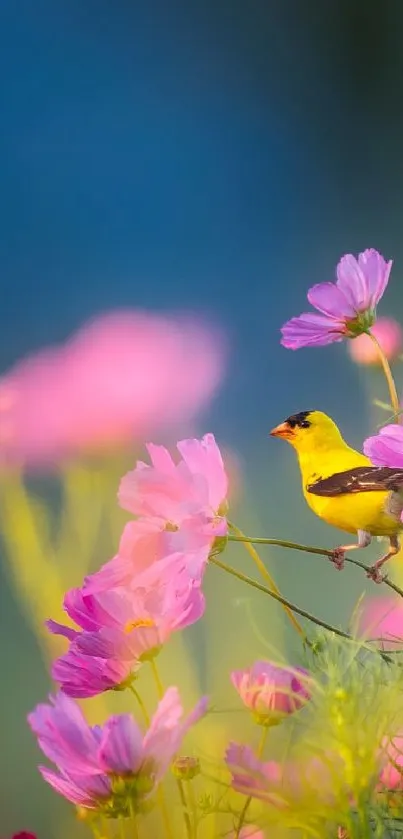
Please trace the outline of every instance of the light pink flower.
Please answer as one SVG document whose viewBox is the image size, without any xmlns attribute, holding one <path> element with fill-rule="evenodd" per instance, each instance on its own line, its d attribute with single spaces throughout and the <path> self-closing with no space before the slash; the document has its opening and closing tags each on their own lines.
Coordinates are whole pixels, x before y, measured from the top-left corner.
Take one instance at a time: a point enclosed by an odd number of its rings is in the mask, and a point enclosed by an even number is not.
<svg viewBox="0 0 403 839">
<path fill-rule="evenodd" d="M 381 347 L 389 361 L 393 360 L 402 352 L 403 344 L 403 333 L 400 324 L 392 318 L 383 317 L 378 319 L 373 325 L 371 331 L 380 343 Z M 363 334 L 348 343 L 348 349 L 351 357 L 357 364 L 368 365 L 380 365 L 379 355 L 376 347 L 368 335 Z"/>
<path fill-rule="evenodd" d="M 176 445 L 183 458 L 176 464 L 165 447 L 149 444 L 147 448 L 151 459 L 151 466 L 141 461 L 121 481 L 119 495 L 121 505 L 139 518 L 130 522 L 125 526 L 120 542 L 118 554 L 98 572 L 87 579 L 85 585 L 89 592 L 95 592 L 116 585 L 131 586 L 139 574 L 158 562 L 161 574 L 167 556 L 174 553 L 182 556 L 183 566 L 191 580 L 200 582 L 215 540 L 226 535 L 228 527 L 226 517 L 228 482 L 220 451 L 212 434 L 207 434 L 201 440 L 195 439 L 183 440 Z"/>
<path fill-rule="evenodd" d="M 286 716 L 300 709 L 310 699 L 309 680 L 309 674 L 301 668 L 295 668 L 279 666 L 266 661 L 258 661 L 252 667 L 242 670 L 232 671 L 231 679 L 243 702 L 253 713 L 260 723 L 267 725 L 277 724 Z"/>
<path fill-rule="evenodd" d="M 170 317 L 132 310 L 122 310 L 97 317 L 82 328 L 65 345 L 40 352 L 19 362 L 0 381 L 0 438 L 3 461 L 33 464 L 50 463 L 72 453 L 125 444 L 139 439 L 163 428 L 171 428 L 188 421 L 207 404 L 222 378 L 224 357 L 222 342 L 216 331 L 190 317 Z"/>
<path fill-rule="evenodd" d="M 215 535 L 217 528 L 217 516 L 221 519 L 226 511 L 226 500 L 228 489 L 228 482 L 221 454 L 212 434 L 206 434 L 201 440 L 195 439 L 182 440 L 176 445 L 182 460 L 177 465 L 166 448 L 152 444 L 146 446 L 151 461 L 151 465 L 138 461 L 135 469 L 129 473 L 122 479 L 119 490 L 119 501 L 122 507 L 137 516 L 151 518 L 160 522 L 164 527 L 171 526 L 178 528 L 187 520 L 196 516 L 201 518 L 206 527 L 211 526 Z M 224 520 L 220 522 L 223 532 L 226 532 L 226 524 Z"/>
<path fill-rule="evenodd" d="M 247 825 L 242 828 L 239 834 L 239 839 L 265 839 L 266 834 L 258 827 L 255 825 Z M 237 835 L 235 831 L 230 834 L 231 839 L 237 839 Z"/>
<path fill-rule="evenodd" d="M 391 648 L 394 644 L 403 643 L 403 607 L 399 600 L 387 596 L 371 597 L 365 599 L 361 611 L 359 628 L 365 638 L 382 638 Z"/>
</svg>

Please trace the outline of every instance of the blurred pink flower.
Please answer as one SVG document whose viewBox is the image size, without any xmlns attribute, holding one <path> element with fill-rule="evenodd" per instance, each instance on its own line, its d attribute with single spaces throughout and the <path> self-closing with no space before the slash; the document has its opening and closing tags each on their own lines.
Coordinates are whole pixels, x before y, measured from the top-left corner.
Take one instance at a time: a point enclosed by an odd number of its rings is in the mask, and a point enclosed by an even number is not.
<svg viewBox="0 0 403 839">
<path fill-rule="evenodd" d="M 383 317 L 378 319 L 373 325 L 371 330 L 377 339 L 383 350 L 387 358 L 391 361 L 397 357 L 402 351 L 403 345 L 403 332 L 399 323 L 395 319 Z M 347 344 L 351 358 L 358 364 L 367 365 L 380 365 L 379 355 L 374 344 L 366 334 L 362 334 Z"/>
<path fill-rule="evenodd" d="M 4 461 L 32 464 L 49 463 L 71 453 L 92 450 L 127 443 L 161 429 L 173 427 L 188 421 L 209 402 L 222 377 L 224 361 L 223 342 L 215 330 L 191 317 L 171 317 L 124 309 L 100 316 L 85 325 L 63 346 L 42 351 L 19 362 L 0 379 L 0 439 Z"/>
<path fill-rule="evenodd" d="M 385 739 L 383 745 L 383 757 L 385 764 L 380 774 L 380 789 L 393 790 L 403 790 L 403 735 L 395 737 L 391 740 Z"/>
<path fill-rule="evenodd" d="M 310 695 L 307 671 L 300 668 L 282 667 L 266 661 L 257 661 L 252 667 L 242 670 L 232 671 L 231 679 L 243 702 L 253 713 L 258 722 L 265 725 L 276 725 L 286 716 L 300 709 L 309 700 Z"/>
<path fill-rule="evenodd" d="M 403 606 L 400 601 L 388 596 L 366 598 L 361 608 L 361 613 L 359 625 L 360 631 L 365 638 L 381 638 L 390 644 L 397 643 L 403 643 Z"/>
<path fill-rule="evenodd" d="M 318 796 L 322 802 L 330 802 L 334 800 L 334 794 L 332 778 L 332 772 L 337 772 L 338 757 L 334 756 L 335 765 L 333 771 L 328 761 L 313 757 L 306 761 L 293 762 L 289 761 L 280 763 L 273 761 L 264 762 L 258 759 L 250 747 L 232 742 L 228 746 L 225 757 L 225 761 L 232 776 L 232 785 L 235 790 L 247 796 L 251 796 L 260 800 L 275 808 L 284 810 L 304 799 L 309 791 Z M 338 769 L 342 769 L 342 763 Z"/>
<path fill-rule="evenodd" d="M 37 839 L 36 835 L 30 832 L 24 831 L 23 831 L 16 834 L 13 834 L 12 839 Z"/>
<path fill-rule="evenodd" d="M 265 833 L 259 828 L 255 825 L 249 825 L 242 828 L 239 834 L 239 839 L 265 839 Z M 237 839 L 238 833 L 234 832 L 230 834 L 230 839 Z"/>
</svg>

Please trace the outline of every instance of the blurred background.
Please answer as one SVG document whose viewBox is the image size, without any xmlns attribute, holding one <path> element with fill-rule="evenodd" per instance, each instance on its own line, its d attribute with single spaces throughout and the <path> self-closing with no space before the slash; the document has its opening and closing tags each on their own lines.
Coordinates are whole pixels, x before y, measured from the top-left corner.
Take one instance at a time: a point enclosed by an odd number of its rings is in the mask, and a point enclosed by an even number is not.
<svg viewBox="0 0 403 839">
<path fill-rule="evenodd" d="M 344 345 L 293 353 L 280 347 L 280 325 L 306 308 L 306 288 L 332 277 L 340 255 L 374 247 L 395 261 L 381 313 L 403 320 L 403 6 L 396 0 L 3 0 L 0 7 L 1 86 L 0 446 L 4 447 L 0 635 L 2 737 L 0 750 L 0 837 L 25 827 L 42 839 L 71 834 L 70 810 L 43 784 L 37 773 L 38 752 L 24 721 L 27 711 L 44 699 L 51 685 L 43 646 L 42 620 L 47 616 L 47 584 L 57 612 L 60 607 L 53 557 L 65 584 L 77 585 L 90 562 L 94 567 L 112 554 L 124 516 L 114 509 L 119 477 L 150 436 L 157 442 L 212 430 L 226 452 L 234 476 L 234 519 L 249 532 L 333 546 L 339 535 L 315 519 L 304 506 L 292 451 L 268 437 L 268 429 L 293 412 L 319 408 L 333 415 L 351 443 L 358 446 L 385 416 L 370 403 L 375 396 L 385 401 L 386 391 L 378 370 L 353 365 Z M 321 559 L 274 550 L 262 553 L 286 596 L 329 620 L 344 625 L 359 595 L 370 586 L 355 568 L 337 576 Z M 65 491 L 81 511 L 69 512 L 92 522 L 92 515 L 110 523 L 107 544 L 98 533 L 83 536 L 85 561 L 73 552 L 64 516 Z M 213 585 L 204 638 L 191 637 L 207 683 L 208 637 L 214 639 L 221 613 Z M 251 637 L 271 638 L 274 623 L 283 644 L 277 608 L 253 599 L 253 612 L 259 628 L 249 626 Z M 91 428 L 114 399 L 108 377 L 119 382 L 125 421 L 110 415 L 93 451 Z M 250 594 L 224 581 L 229 619 L 239 628 L 239 611 Z M 86 433 L 67 440 L 74 419 L 66 410 L 86 396 Z M 246 662 L 263 649 L 246 645 L 240 663 L 229 646 L 221 652 L 228 666 Z M 161 374 L 145 407 L 143 372 L 145 357 L 152 379 Z M 29 499 L 17 474 L 21 463 L 33 465 Z M 44 566 L 32 515 L 41 521 L 41 545 L 53 545 Z M 60 347 L 24 366 L 19 360 L 50 347 Z M 86 371 L 78 393 L 73 386 L 82 359 Z M 60 551 L 54 548 L 63 521 L 67 535 Z M 20 382 L 24 396 L 19 411 L 14 408 Z M 43 594 L 30 588 L 41 573 Z M 98 491 L 96 514 L 86 506 Z M 62 431 L 57 424 L 60 413 L 66 418 Z"/>
</svg>

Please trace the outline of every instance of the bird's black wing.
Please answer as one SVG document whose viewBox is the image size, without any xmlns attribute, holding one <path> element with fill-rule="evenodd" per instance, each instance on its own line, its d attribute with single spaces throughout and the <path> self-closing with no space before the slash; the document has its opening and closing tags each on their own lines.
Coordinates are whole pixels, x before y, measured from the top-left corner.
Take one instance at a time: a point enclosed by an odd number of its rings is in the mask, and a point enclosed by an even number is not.
<svg viewBox="0 0 403 839">
<path fill-rule="evenodd" d="M 361 492 L 383 491 L 389 491 L 398 492 L 403 490 L 403 469 L 386 467 L 364 466 L 336 473 L 326 479 L 319 479 L 312 483 L 307 485 L 306 489 L 309 493 L 325 497 L 334 497 L 339 495 L 350 494 Z"/>
</svg>

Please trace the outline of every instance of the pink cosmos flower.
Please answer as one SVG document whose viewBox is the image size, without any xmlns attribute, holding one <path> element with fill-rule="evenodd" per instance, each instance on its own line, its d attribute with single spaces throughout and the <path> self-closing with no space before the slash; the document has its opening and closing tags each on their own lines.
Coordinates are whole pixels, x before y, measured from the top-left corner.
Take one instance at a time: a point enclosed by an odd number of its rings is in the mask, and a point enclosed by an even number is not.
<svg viewBox="0 0 403 839">
<path fill-rule="evenodd" d="M 137 580 L 136 588 L 129 590 L 118 588 L 89 595 L 84 588 L 71 590 L 65 597 L 64 606 L 70 618 L 79 626 L 80 631 L 50 620 L 47 624 L 51 632 L 65 636 L 71 643 L 67 653 L 54 662 L 52 670 L 53 679 L 59 682 L 64 693 L 74 697 L 89 697 L 110 689 L 115 689 L 131 681 L 143 661 L 156 655 L 172 633 L 197 621 L 204 612 L 204 598 L 199 587 L 191 582 L 182 567 L 181 558 L 174 555 L 165 559 L 164 568 L 165 577 L 155 566 Z"/>
<path fill-rule="evenodd" d="M 258 661 L 250 668 L 231 672 L 231 680 L 245 705 L 250 709 L 261 724 L 270 725 L 278 724 L 284 717 L 297 711 L 310 699 L 309 682 L 309 674 L 303 669 L 278 666 L 266 661 Z"/>
<path fill-rule="evenodd" d="M 358 259 L 350 254 L 343 256 L 337 267 L 337 283 L 326 282 L 315 285 L 308 292 L 308 300 L 321 314 L 305 313 L 288 321 L 282 328 L 282 345 L 293 350 L 308 346 L 322 346 L 342 340 L 347 337 L 353 338 L 366 331 L 375 321 L 376 307 L 386 288 L 393 261 L 386 261 L 375 249 L 369 249 L 359 254 Z"/>
<path fill-rule="evenodd" d="M 132 808 L 136 812 L 141 806 L 143 801 L 149 798 L 163 777 L 176 754 L 187 731 L 207 712 L 207 697 L 202 698 L 190 714 L 182 721 L 183 711 L 178 689 L 170 686 L 161 700 L 145 734 L 141 730 L 130 714 L 113 716 L 102 726 L 89 727 L 77 704 L 62 693 L 50 698 L 50 704 L 39 705 L 28 717 L 29 725 L 38 739 L 39 746 L 47 758 L 57 765 L 57 772 L 43 766 L 39 767 L 42 776 L 55 790 L 76 805 L 105 812 L 110 816 L 129 815 Z M 115 792 L 117 779 L 119 779 L 119 789 Z"/>
<path fill-rule="evenodd" d="M 371 330 L 373 334 L 377 339 L 385 355 L 389 361 L 393 360 L 402 352 L 403 344 L 403 333 L 400 324 L 392 318 L 379 318 L 373 326 Z M 350 356 L 357 364 L 368 365 L 378 365 L 381 363 L 377 349 L 368 335 L 362 334 L 348 344 L 348 348 Z"/>
<path fill-rule="evenodd" d="M 228 527 L 225 515 L 227 506 L 228 480 L 220 451 L 212 434 L 206 434 L 201 440 L 191 439 L 181 441 L 176 445 L 182 458 L 177 465 L 165 447 L 150 444 L 146 447 L 150 455 L 151 465 L 139 461 L 134 469 L 122 479 L 119 491 L 119 499 L 121 506 L 140 518 L 128 523 L 124 528 L 119 547 L 118 556 L 105 565 L 101 570 L 87 579 L 85 584 L 88 591 L 95 592 L 114 585 L 131 585 L 131 581 L 157 561 L 161 574 L 166 555 L 171 553 L 182 554 L 183 565 L 189 577 L 200 584 L 211 549 L 216 539 L 226 535 Z"/>
<path fill-rule="evenodd" d="M 208 403 L 221 381 L 224 364 L 223 342 L 215 330 L 192 317 L 166 316 L 132 310 L 122 310 L 102 315 L 87 323 L 64 345 L 42 351 L 19 362 L 0 379 L 0 441 L 3 461 L 23 463 L 32 466 L 51 463 L 73 453 L 126 444 L 162 429 L 169 429 L 189 421 Z"/>
<path fill-rule="evenodd" d="M 212 434 L 206 434 L 201 440 L 189 439 L 178 442 L 177 447 L 182 459 L 176 465 L 166 447 L 147 444 L 151 465 L 138 461 L 135 469 L 127 474 L 121 481 L 118 497 L 122 507 L 137 516 L 156 520 L 163 527 L 170 526 L 177 529 L 191 517 L 199 517 L 205 528 L 215 536 L 218 528 L 224 535 L 226 531 L 225 513 L 228 482 L 220 451 Z"/>
<path fill-rule="evenodd" d="M 399 600 L 386 596 L 381 597 L 367 598 L 363 604 L 360 619 L 360 630 L 364 637 L 369 638 L 382 638 L 390 647 L 395 643 L 403 643 L 403 607 Z"/>
<path fill-rule="evenodd" d="M 364 444 L 364 452 L 370 459 L 375 466 L 385 466 L 395 468 L 403 468 L 403 426 L 396 424 L 391 424 L 381 428 L 378 434 L 367 438 Z"/>
</svg>

